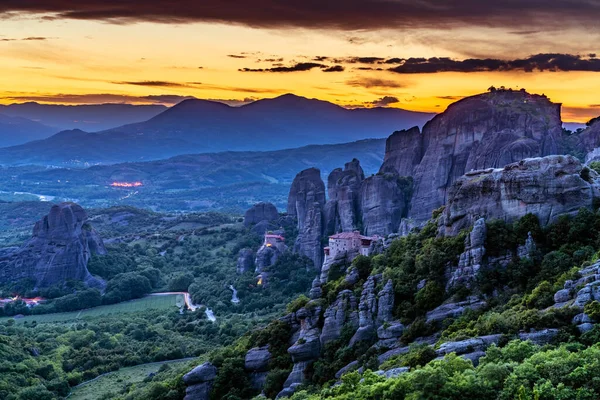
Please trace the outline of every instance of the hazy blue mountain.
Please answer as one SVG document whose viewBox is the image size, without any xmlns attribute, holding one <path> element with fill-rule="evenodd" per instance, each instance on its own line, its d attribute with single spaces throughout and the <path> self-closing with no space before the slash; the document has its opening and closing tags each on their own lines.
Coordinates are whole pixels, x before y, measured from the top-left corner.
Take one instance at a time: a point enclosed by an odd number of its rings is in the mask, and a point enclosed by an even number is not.
<svg viewBox="0 0 600 400">
<path fill-rule="evenodd" d="M 91 105 L 63 105 L 41 104 L 32 102 L 17 104 L 13 104 L 6 106 L 0 106 L 0 113 L 10 116 L 26 118 L 54 128 L 54 133 L 64 130 L 79 129 L 90 131 L 100 131 L 123 125 L 147 120 L 164 111 L 167 107 L 160 105 L 103 104 Z"/>
<path fill-rule="evenodd" d="M 49 127 L 37 122 L 32 121 L 28 119 L 19 117 L 11 117 L 6 115 L 0 114 L 0 147 L 13 146 L 35 140 L 44 139 L 56 132 L 53 128 Z"/>
<path fill-rule="evenodd" d="M 232 107 L 221 103 L 196 99 L 183 101 L 147 121 L 94 133 L 87 133 L 79 130 L 62 132 L 45 140 L 0 150 L 0 164 L 29 164 L 79 165 L 162 159 L 182 154 L 231 151 L 264 151 L 290 148 L 316 144 L 328 144 L 343 143 L 370 138 L 385 138 L 393 131 L 418 125 L 422 126 L 433 115 L 397 109 L 378 108 L 349 110 L 327 102 L 290 95 L 284 95 L 277 98 L 261 100 L 241 107 Z"/>
<path fill-rule="evenodd" d="M 60 168 L 50 169 L 40 166 L 31 166 L 12 168 L 0 168 L 0 190 L 6 193 L 29 192 L 64 199 L 74 200 L 87 207 L 100 207 L 121 204 L 164 210 L 184 210 L 229 209 L 242 211 L 258 199 L 271 201 L 284 209 L 291 182 L 298 171 L 311 167 L 319 167 L 324 178 L 334 169 L 340 167 L 354 158 L 359 158 L 366 174 L 376 173 L 382 163 L 385 150 L 385 139 L 371 139 L 349 143 L 329 145 L 314 145 L 291 149 L 263 152 L 230 152 L 183 155 L 164 160 L 95 166 L 88 168 Z M 129 189 L 111 187 L 112 182 L 139 182 L 143 185 Z M 69 134 L 65 132 L 64 136 L 68 139 Z M 76 137 L 78 132 L 70 132 Z"/>
</svg>

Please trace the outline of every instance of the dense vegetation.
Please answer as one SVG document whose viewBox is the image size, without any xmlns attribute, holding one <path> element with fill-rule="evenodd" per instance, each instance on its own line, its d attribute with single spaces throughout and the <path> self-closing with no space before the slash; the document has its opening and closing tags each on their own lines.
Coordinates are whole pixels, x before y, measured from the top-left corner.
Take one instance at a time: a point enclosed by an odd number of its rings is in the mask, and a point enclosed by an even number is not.
<svg viewBox="0 0 600 400">
<path fill-rule="evenodd" d="M 472 284 L 445 291 L 447 263 L 455 264 L 464 247 L 465 234 L 447 238 L 436 237 L 436 224 L 431 223 L 419 232 L 397 239 L 383 254 L 356 258 L 350 268 L 357 268 L 360 281 L 350 285 L 343 278 L 344 265 L 331 270 L 321 303 L 324 308 L 333 301 L 341 290 L 349 289 L 358 295 L 365 280 L 370 274 L 383 273 L 384 280 L 393 279 L 395 295 L 395 316 L 408 326 L 400 341 L 408 345 L 418 338 L 436 333 L 440 343 L 491 334 L 502 334 L 499 344 L 488 349 L 487 354 L 476 367 L 469 361 L 451 354 L 438 361 L 433 346 L 413 345 L 407 354 L 393 357 L 380 366 L 375 359 L 386 349 L 373 347 L 371 341 L 349 346 L 353 331 L 345 327 L 339 340 L 327 344 L 307 375 L 304 387 L 292 399 L 452 399 L 456 398 L 537 399 L 594 399 L 600 397 L 600 384 L 597 378 L 600 334 L 599 325 L 582 335 L 571 322 L 577 310 L 552 308 L 554 294 L 569 279 L 577 279 L 577 270 L 597 260 L 600 243 L 600 215 L 583 208 L 575 217 L 563 217 L 545 229 L 541 227 L 536 217 L 528 215 L 513 224 L 497 221 L 487 222 L 488 235 L 485 245 L 491 266 L 481 270 Z M 259 394 L 248 387 L 248 375 L 243 375 L 243 357 L 248 349 L 266 344 L 288 343 L 291 334 L 278 322 L 262 331 L 269 340 L 261 342 L 261 330 L 208 357 L 220 369 L 213 392 L 214 398 L 245 399 Z M 435 324 L 425 323 L 425 313 L 446 301 L 457 301 L 476 294 L 486 299 L 487 307 L 476 311 L 469 310 L 460 316 Z M 272 399 L 280 389 L 292 366 L 284 345 L 274 347 L 274 362 L 269 372 L 265 394 Z M 389 369 L 406 366 L 412 368 L 409 372 L 391 380 L 369 372 L 345 374 L 340 385 L 333 385 L 338 370 L 354 360 L 366 370 Z M 550 344 L 543 347 L 514 339 L 519 332 L 555 327 L 559 332 Z M 535 249 L 528 257 L 518 258 L 516 249 L 525 243 L 530 233 L 535 242 Z M 288 306 L 289 312 L 310 304 L 306 297 L 299 297 Z M 600 315 L 600 304 L 594 302 L 586 307 L 586 312 L 596 320 Z M 225 379 L 235 375 L 240 379 Z"/>
<path fill-rule="evenodd" d="M 236 263 L 239 250 L 247 247 L 257 249 L 263 239 L 243 227 L 238 217 L 215 213 L 168 216 L 125 207 L 94 211 L 90 215 L 94 225 L 107 242 L 108 255 L 94 256 L 88 265 L 90 272 L 108 281 L 104 296 L 97 289 L 87 289 L 79 282 L 68 282 L 64 285 L 33 291 L 33 283 L 25 281 L 4 285 L 0 290 L 2 296 L 18 294 L 30 297 L 38 295 L 50 300 L 46 303 L 30 309 L 22 300 L 9 303 L 0 312 L 6 315 L 33 314 L 26 323 L 11 319 L 0 320 L 0 399 L 52 399 L 66 396 L 73 386 L 103 373 L 138 364 L 206 355 L 214 350 L 232 343 L 258 324 L 264 324 L 285 310 L 286 304 L 300 293 L 307 293 L 315 273 L 310 267 L 310 260 L 290 253 L 284 254 L 277 263 L 269 268 L 268 285 L 258 287 L 253 270 L 241 275 L 236 275 Z M 61 323 L 30 322 L 40 314 L 69 311 L 115 303 L 143 296 L 149 292 L 189 291 L 194 302 L 211 308 L 218 319 L 214 324 L 206 319 L 204 306 L 193 312 L 180 313 L 175 306 L 172 311 L 150 310 L 135 314 L 117 314 Z M 183 397 L 182 370 L 167 368 L 158 374 L 156 385 L 151 378 L 142 388 L 124 387 L 122 393 L 113 393 L 112 398 L 119 396 L 130 399 L 167 398 L 179 399 Z M 233 304 L 230 284 L 237 288 L 240 303 Z M 287 227 L 286 236 L 290 242 L 294 240 L 295 230 Z M 160 379 L 170 379 L 169 384 L 164 384 Z M 287 369 L 289 361 L 280 364 Z"/>
</svg>

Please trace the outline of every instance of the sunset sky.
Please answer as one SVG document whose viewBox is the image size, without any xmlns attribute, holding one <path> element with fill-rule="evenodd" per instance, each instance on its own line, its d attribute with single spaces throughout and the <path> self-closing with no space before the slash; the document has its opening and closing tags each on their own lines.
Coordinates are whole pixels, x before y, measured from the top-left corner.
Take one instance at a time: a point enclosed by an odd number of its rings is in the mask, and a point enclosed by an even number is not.
<svg viewBox="0 0 600 400">
<path fill-rule="evenodd" d="M 328 0 L 181 0 L 177 1 L 93 0 L 1 0 L 0 5 L 0 104 L 30 101 L 71 104 L 114 102 L 173 104 L 187 95 L 206 99 L 231 100 L 231 104 L 288 93 L 328 100 L 344 106 L 369 106 L 380 105 L 438 113 L 457 98 L 485 91 L 490 85 L 511 87 L 548 95 L 552 101 L 563 103 L 564 121 L 585 121 L 600 114 L 600 48 L 600 2 L 591 0 L 516 0 L 489 2 L 478 0 Z"/>
</svg>

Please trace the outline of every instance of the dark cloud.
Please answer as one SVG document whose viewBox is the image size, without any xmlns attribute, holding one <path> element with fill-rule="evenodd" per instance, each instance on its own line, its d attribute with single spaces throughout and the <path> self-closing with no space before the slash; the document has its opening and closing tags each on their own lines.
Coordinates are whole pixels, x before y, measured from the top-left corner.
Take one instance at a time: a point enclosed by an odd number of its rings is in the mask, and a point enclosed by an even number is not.
<svg viewBox="0 0 600 400">
<path fill-rule="evenodd" d="M 406 86 L 402 84 L 393 80 L 389 80 L 376 78 L 361 77 L 346 81 L 346 84 L 354 87 L 371 88 L 402 88 Z"/>
<path fill-rule="evenodd" d="M 43 41 L 47 40 L 52 39 L 54 38 L 44 37 L 27 37 L 23 38 L 1 38 L 0 41 L 6 42 L 17 41 Z"/>
<path fill-rule="evenodd" d="M 308 71 L 315 68 L 326 68 L 323 64 L 308 62 L 303 63 L 297 63 L 291 66 L 274 66 L 271 68 L 243 68 L 238 71 L 245 72 L 277 72 L 275 73 L 284 72 L 295 72 Z"/>
<path fill-rule="evenodd" d="M 295 27 L 354 30 L 380 28 L 413 28 L 418 27 L 439 28 L 455 26 L 512 27 L 511 30 L 535 30 L 539 26 L 546 30 L 558 27 L 597 26 L 597 17 L 600 13 L 600 2 L 589 0 L 505 0 L 494 2 L 475 0 L 431 0 L 425 1 L 403 0 L 350 0 L 329 2 L 320 0 L 179 0 L 176 7 L 162 0 L 53 0 L 1 0 L 0 5 L 0 14 L 7 18 L 22 13 L 34 13 L 43 14 L 46 20 L 59 19 L 99 20 L 114 23 L 132 23 L 142 21 L 169 23 L 188 23 L 201 21 L 239 24 L 256 27 Z M 349 41 L 354 42 L 355 38 L 350 36 Z"/>
<path fill-rule="evenodd" d="M 391 68 L 391 71 L 404 74 L 448 72 L 484 72 L 507 71 L 521 71 L 525 72 L 542 71 L 585 71 L 600 72 L 600 59 L 593 57 L 584 57 L 576 55 L 566 54 L 538 54 L 522 59 L 509 60 L 493 59 L 478 59 L 474 58 L 462 60 L 441 57 L 425 58 L 417 58 L 399 59 L 398 66 Z M 390 59 L 385 62 L 389 63 Z"/>
<path fill-rule="evenodd" d="M 167 81 L 124 81 L 120 82 L 112 82 L 116 84 L 134 85 L 138 86 L 159 87 L 193 87 L 201 84 L 201 82 L 188 82 L 184 83 Z"/>
<path fill-rule="evenodd" d="M 317 56 L 313 58 L 313 61 L 321 62 L 329 60 L 330 57 L 324 56 Z"/>
<path fill-rule="evenodd" d="M 375 100 L 369 103 L 370 104 L 376 107 L 385 107 L 389 105 L 398 103 L 401 101 L 397 98 L 392 96 L 385 96 L 383 97 Z"/>
<path fill-rule="evenodd" d="M 248 57 L 245 55 L 240 55 L 230 54 L 228 55 L 227 56 L 227 57 L 239 59 L 244 59 Z"/>
<path fill-rule="evenodd" d="M 344 71 L 344 67 L 340 65 L 336 65 L 334 66 L 328 67 L 323 69 L 322 71 L 325 72 L 342 72 Z"/>
<path fill-rule="evenodd" d="M 351 57 L 353 58 L 341 59 L 345 62 L 355 64 L 353 63 L 368 64 L 373 64 L 380 63 L 386 59 L 379 57 Z"/>
<path fill-rule="evenodd" d="M 453 100 L 453 101 L 462 99 L 465 96 L 438 96 L 435 98 L 446 100 Z"/>
</svg>

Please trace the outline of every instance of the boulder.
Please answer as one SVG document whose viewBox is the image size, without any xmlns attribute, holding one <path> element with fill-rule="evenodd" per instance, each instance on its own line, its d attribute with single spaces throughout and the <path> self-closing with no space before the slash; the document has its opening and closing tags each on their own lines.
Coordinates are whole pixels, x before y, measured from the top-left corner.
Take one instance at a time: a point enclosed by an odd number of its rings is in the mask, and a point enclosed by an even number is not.
<svg viewBox="0 0 600 400">
<path fill-rule="evenodd" d="M 598 192 L 595 171 L 588 172 L 587 176 L 581 172 L 583 167 L 577 159 L 571 156 L 548 156 L 541 158 L 526 159 L 508 165 L 501 169 L 480 170 L 468 173 L 456 181 L 448 193 L 448 200 L 440 221 L 441 233 L 448 235 L 456 235 L 460 230 L 470 226 L 481 217 L 488 219 L 500 219 L 510 223 L 529 213 L 536 215 L 543 226 L 553 223 L 560 215 L 575 215 L 581 207 L 591 208 Z"/>
<path fill-rule="evenodd" d="M 244 225 L 249 228 L 251 225 L 256 224 L 262 221 L 273 222 L 278 220 L 279 216 L 278 209 L 271 203 L 265 202 L 261 202 L 254 205 L 245 212 L 244 219 Z"/>
<path fill-rule="evenodd" d="M 403 324 L 398 321 L 387 324 L 382 324 L 377 330 L 377 335 L 380 340 L 395 339 L 400 338 L 406 328 Z"/>
<path fill-rule="evenodd" d="M 558 333 L 560 331 L 557 329 L 544 329 L 539 331 L 534 331 L 526 333 L 521 333 L 518 335 L 520 340 L 526 341 L 528 340 L 535 344 L 540 345 L 544 345 L 550 343 Z"/>
<path fill-rule="evenodd" d="M 253 372 L 263 372 L 268 371 L 269 367 L 269 363 L 271 359 L 271 354 L 268 345 L 264 347 L 252 348 L 247 353 L 245 357 L 245 370 Z"/>
<path fill-rule="evenodd" d="M 209 362 L 206 362 L 196 367 L 189 372 L 183 376 L 183 380 L 186 385 L 190 385 L 200 383 L 211 381 L 215 379 L 217 374 L 217 368 Z"/>
<path fill-rule="evenodd" d="M 194 369 L 183 376 L 183 383 L 187 386 L 184 400 L 209 400 L 213 382 L 217 374 L 217 368 L 208 362 L 194 368 Z"/>
<path fill-rule="evenodd" d="M 464 301 L 443 304 L 433 310 L 426 313 L 426 321 L 429 323 L 442 321 L 448 318 L 455 318 L 463 314 L 468 309 L 476 310 L 486 306 L 485 301 L 480 300 L 476 297 L 472 296 L 470 298 Z"/>
<path fill-rule="evenodd" d="M 336 379 L 340 379 L 343 375 L 349 372 L 351 372 L 357 369 L 359 365 L 358 361 L 353 361 L 340 369 L 334 375 Z"/>
<path fill-rule="evenodd" d="M 33 230 L 33 236 L 20 247 L 4 250 L 0 256 L 0 281 L 9 282 L 30 279 L 34 280 L 37 288 L 46 287 L 58 284 L 63 284 L 68 280 L 75 280 L 84 282 L 88 287 L 103 289 L 105 285 L 103 281 L 92 276 L 87 269 L 88 262 L 92 254 L 107 254 L 101 238 L 88 222 L 86 213 L 82 207 L 74 203 L 62 203 L 52 207 L 49 214 L 36 223 Z"/>
<path fill-rule="evenodd" d="M 409 367 L 397 367 L 399 368 L 394 368 L 386 371 L 380 370 L 373 372 L 376 374 L 384 377 L 387 379 L 389 379 L 397 377 L 403 374 L 408 372 L 410 369 Z"/>
</svg>

